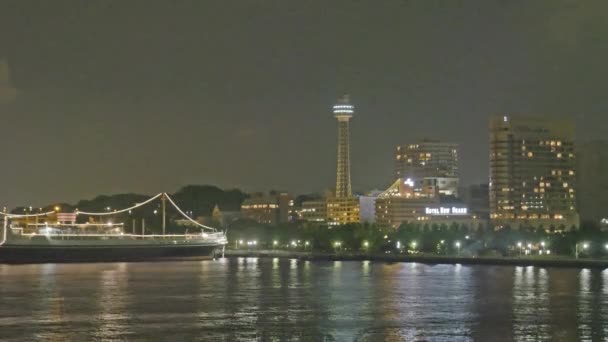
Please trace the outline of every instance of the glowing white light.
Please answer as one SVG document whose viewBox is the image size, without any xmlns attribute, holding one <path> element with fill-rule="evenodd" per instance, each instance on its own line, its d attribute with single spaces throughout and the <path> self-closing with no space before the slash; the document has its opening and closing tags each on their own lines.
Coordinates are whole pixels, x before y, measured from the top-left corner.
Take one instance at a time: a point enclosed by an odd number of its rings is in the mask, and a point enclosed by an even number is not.
<svg viewBox="0 0 608 342">
<path fill-rule="evenodd" d="M 332 111 L 336 114 L 353 114 L 354 112 L 353 110 L 343 109 L 339 109 Z"/>
</svg>

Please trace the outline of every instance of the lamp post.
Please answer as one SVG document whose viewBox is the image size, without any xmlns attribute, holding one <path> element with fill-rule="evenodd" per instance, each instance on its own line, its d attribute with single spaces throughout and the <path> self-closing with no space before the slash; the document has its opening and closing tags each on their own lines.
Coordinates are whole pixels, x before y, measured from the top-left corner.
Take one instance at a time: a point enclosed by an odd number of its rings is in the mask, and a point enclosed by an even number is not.
<svg viewBox="0 0 608 342">
<path fill-rule="evenodd" d="M 517 245 L 519 249 L 519 254 L 521 257 L 522 253 L 522 246 L 523 246 L 522 242 L 517 242 Z"/>
<path fill-rule="evenodd" d="M 543 241 L 540 242 L 541 248 L 541 252 L 540 250 L 539 254 L 543 254 L 545 250 L 545 242 Z"/>
<path fill-rule="evenodd" d="M 578 249 L 579 243 L 578 243 L 576 244 L 575 245 L 575 259 L 578 259 L 579 255 L 579 247 Z M 589 245 L 588 243 L 584 242 L 583 242 L 581 246 L 582 246 L 583 251 L 587 249 L 588 249 Z"/>
<path fill-rule="evenodd" d="M 455 245 L 457 249 L 457 255 L 460 255 L 460 249 L 461 245 L 460 241 L 456 241 L 455 244 Z"/>
</svg>

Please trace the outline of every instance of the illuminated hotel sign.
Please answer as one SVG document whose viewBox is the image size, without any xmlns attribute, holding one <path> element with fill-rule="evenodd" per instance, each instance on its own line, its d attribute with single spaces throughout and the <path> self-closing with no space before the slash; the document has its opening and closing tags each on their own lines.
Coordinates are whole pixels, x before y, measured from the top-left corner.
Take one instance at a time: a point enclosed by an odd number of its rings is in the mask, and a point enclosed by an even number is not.
<svg viewBox="0 0 608 342">
<path fill-rule="evenodd" d="M 426 207 L 425 210 L 425 214 L 428 215 L 467 215 L 468 211 L 466 207 L 436 207 L 432 208 Z"/>
</svg>

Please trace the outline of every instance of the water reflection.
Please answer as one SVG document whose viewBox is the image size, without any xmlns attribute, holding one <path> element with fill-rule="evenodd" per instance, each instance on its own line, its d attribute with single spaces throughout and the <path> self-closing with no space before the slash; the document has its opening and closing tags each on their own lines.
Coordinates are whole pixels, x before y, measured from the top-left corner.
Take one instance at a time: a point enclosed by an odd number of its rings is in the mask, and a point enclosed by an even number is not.
<svg viewBox="0 0 608 342">
<path fill-rule="evenodd" d="M 379 341 L 549 341 L 606 340 L 608 324 L 608 271 L 522 267 L 449 265 L 431 265 L 416 263 L 335 262 L 275 259 L 240 258 L 201 262 L 9 266 L 0 267 L 0 339 L 5 340 L 160 340 Z"/>
<path fill-rule="evenodd" d="M 549 327 L 550 319 L 549 313 L 548 279 L 547 274 L 545 270 L 540 268 L 530 266 L 528 267 L 516 267 L 514 280 L 513 299 L 513 328 L 515 340 L 523 340 L 530 338 L 543 341 L 550 339 L 550 331 Z"/>
<path fill-rule="evenodd" d="M 126 291 L 127 283 L 127 275 L 128 268 L 126 263 L 118 263 L 113 269 L 103 270 L 101 274 L 99 287 L 100 291 L 97 297 L 98 301 L 99 313 L 97 320 L 99 327 L 94 335 L 96 339 L 111 340 L 119 339 L 130 329 L 127 323 L 129 319 L 128 300 Z"/>
</svg>

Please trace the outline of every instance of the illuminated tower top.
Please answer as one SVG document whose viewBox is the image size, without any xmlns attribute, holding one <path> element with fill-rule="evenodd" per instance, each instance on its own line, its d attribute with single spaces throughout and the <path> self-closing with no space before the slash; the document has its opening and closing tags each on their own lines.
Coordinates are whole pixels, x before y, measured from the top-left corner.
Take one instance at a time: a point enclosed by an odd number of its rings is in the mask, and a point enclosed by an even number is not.
<svg viewBox="0 0 608 342">
<path fill-rule="evenodd" d="M 340 121 L 348 121 L 353 116 L 354 112 L 354 106 L 350 102 L 350 95 L 344 95 L 338 99 L 338 103 L 333 106 L 333 110 L 334 116 Z"/>
</svg>

